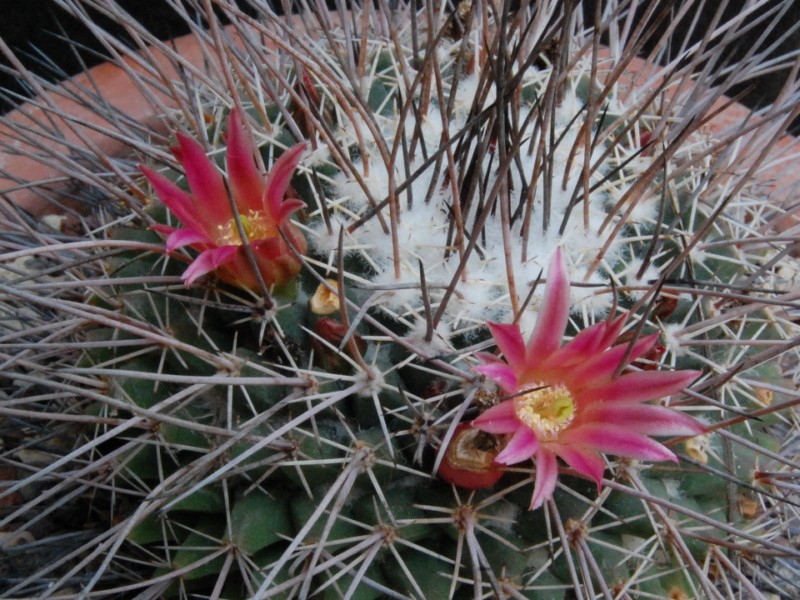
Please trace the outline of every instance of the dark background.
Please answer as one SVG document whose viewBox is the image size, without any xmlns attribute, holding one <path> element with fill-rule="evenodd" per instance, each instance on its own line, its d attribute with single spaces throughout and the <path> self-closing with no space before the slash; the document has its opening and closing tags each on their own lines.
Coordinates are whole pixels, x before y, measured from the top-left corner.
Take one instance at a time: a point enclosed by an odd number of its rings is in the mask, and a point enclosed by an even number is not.
<svg viewBox="0 0 800 600">
<path fill-rule="evenodd" d="M 54 0 L 0 0 L 0 36 L 25 66 L 35 73 L 51 80 L 59 80 L 103 61 L 103 49 L 85 25 L 59 8 Z M 117 0 L 117 4 L 160 39 L 169 39 L 189 32 L 183 19 L 177 15 L 165 0 Z M 0 52 L 0 93 L 0 114 L 20 101 L 17 95 L 30 95 L 28 90 L 17 80 L 6 57 Z M 96 12 L 91 12 L 92 20 L 122 39 L 126 37 L 123 29 Z M 258 0 L 260 4 L 280 5 L 283 0 Z M 244 10 L 249 0 L 236 1 Z"/>
<path fill-rule="evenodd" d="M 101 61 L 99 46 L 85 26 L 59 9 L 53 0 L 0 0 L 0 36 L 26 66 L 38 74 L 56 81 Z M 165 40 L 186 33 L 186 27 L 181 18 L 176 16 L 165 0 L 118 0 L 119 4 L 157 36 Z M 750 91 L 742 100 L 751 107 L 770 102 L 781 88 L 787 75 L 785 71 L 769 75 L 748 86 Z M 27 91 L 17 81 L 5 57 L 0 56 L 0 90 L 7 90 L 0 97 L 0 113 L 19 101 L 15 94 L 25 95 Z M 774 40 L 800 23 L 800 0 L 774 0 L 769 6 L 784 5 L 790 8 L 778 29 L 769 38 Z M 719 4 L 716 0 L 700 0 L 696 5 L 699 23 L 698 32 L 705 32 Z M 750 38 L 742 38 L 728 60 L 733 61 L 749 49 L 764 29 L 759 27 Z M 800 33 L 795 29 L 776 51 L 776 56 L 800 49 Z M 744 4 L 744 0 L 731 0 L 724 16 L 734 14 Z M 97 15 L 98 22 L 123 37 L 125 32 Z M 672 0 L 661 0 L 662 5 L 678 5 Z M 280 6 L 283 0 L 268 0 L 271 4 Z M 240 6 L 246 7 L 248 0 L 240 0 Z M 267 0 L 258 0 L 263 5 Z M 594 4 L 589 0 L 584 5 Z"/>
</svg>

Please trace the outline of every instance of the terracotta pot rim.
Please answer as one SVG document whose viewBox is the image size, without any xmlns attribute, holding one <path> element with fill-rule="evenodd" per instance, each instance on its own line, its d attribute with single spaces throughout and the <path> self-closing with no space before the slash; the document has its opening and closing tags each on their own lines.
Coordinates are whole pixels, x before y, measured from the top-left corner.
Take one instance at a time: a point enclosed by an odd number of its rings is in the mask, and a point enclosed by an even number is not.
<svg viewBox="0 0 800 600">
<path fill-rule="evenodd" d="M 143 75 L 143 70 L 131 59 L 126 57 L 124 69 L 118 62 L 105 62 L 55 85 L 53 89 L 68 93 L 48 93 L 48 101 L 57 103 L 46 112 L 40 106 L 48 103 L 36 98 L 23 104 L 6 114 L 0 122 L 0 193 L 18 207 L 39 218 L 57 211 L 34 189 L 42 182 L 65 182 L 65 176 L 52 167 L 25 153 L 36 154 L 36 150 L 24 146 L 13 134 L 13 125 L 36 127 L 38 121 L 46 122 L 56 114 L 64 114 L 66 118 L 56 118 L 68 142 L 95 149 L 113 157 L 122 156 L 128 147 L 122 142 L 101 132 L 106 120 L 68 97 L 70 90 L 90 89 L 103 96 L 112 108 L 158 132 L 164 130 L 158 123 L 164 111 L 156 110 L 152 101 L 142 94 L 131 74 Z M 794 170 L 779 164 L 759 170 L 758 175 L 776 201 L 789 207 L 800 184 Z M 742 105 L 723 97 L 715 102 L 709 112 L 718 111 L 708 122 L 708 131 L 734 131 L 736 124 L 748 122 L 754 113 Z M 199 69 L 210 59 L 203 44 L 193 32 L 170 41 L 170 47 L 181 56 L 185 63 Z M 633 86 L 634 82 L 644 79 L 650 82 L 657 81 L 663 69 L 637 57 L 621 85 Z M 785 133 L 776 143 L 772 153 L 792 153 L 787 160 L 797 161 L 800 151 L 794 150 L 799 140 Z M 162 51 L 150 48 L 148 60 L 155 60 L 163 73 L 179 76 L 174 64 Z M 153 95 L 168 108 L 174 108 L 175 104 L 170 97 L 152 88 Z M 235 31 L 229 27 L 227 32 L 235 36 Z"/>
</svg>

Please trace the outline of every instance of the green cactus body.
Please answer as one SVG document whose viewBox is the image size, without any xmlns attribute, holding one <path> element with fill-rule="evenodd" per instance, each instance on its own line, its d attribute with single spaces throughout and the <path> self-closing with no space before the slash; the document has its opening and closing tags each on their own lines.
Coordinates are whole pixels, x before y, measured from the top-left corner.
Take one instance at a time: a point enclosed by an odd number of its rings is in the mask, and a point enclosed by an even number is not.
<svg viewBox="0 0 800 600">
<path fill-rule="evenodd" d="M 676 560 L 680 552 L 661 539 L 659 517 L 650 507 L 651 497 L 672 516 L 674 526 L 687 534 L 682 545 L 700 562 L 723 533 L 689 516 L 697 513 L 726 523 L 729 483 L 709 477 L 702 463 L 646 468 L 637 479 L 644 499 L 616 489 L 597 498 L 596 488 L 579 479 L 564 478 L 554 500 L 558 516 L 524 511 L 531 468 L 513 469 L 494 490 L 470 495 L 431 475 L 439 442 L 454 422 L 475 411 L 462 403 L 476 341 L 487 340 L 480 327 L 487 320 L 503 320 L 541 273 L 545 259 L 535 243 L 524 250 L 528 260 L 517 264 L 519 288 L 510 291 L 487 239 L 477 246 L 436 331 L 424 331 L 425 311 L 438 311 L 458 257 L 452 236 L 448 175 L 432 164 L 398 196 L 397 215 L 385 207 L 376 214 L 351 173 L 324 159 L 313 166 L 316 178 L 324 172 L 323 197 L 310 198 L 316 189 L 307 168 L 292 181 L 309 203 L 313 270 L 273 293 L 274 308 L 264 313 L 233 289 L 211 285 L 194 290 L 153 288 L 127 283 L 107 289 L 102 300 L 120 306 L 126 317 L 171 335 L 181 348 L 136 354 L 102 348 L 88 352 L 89 364 L 110 365 L 109 377 L 120 401 L 148 409 L 181 395 L 190 383 L 155 384 L 130 372 L 212 377 L 221 370 L 203 355 L 225 356 L 238 367 L 221 383 L 209 384 L 168 409 L 177 422 L 164 423 L 148 442 L 126 454 L 119 474 L 154 489 L 182 468 L 209 482 L 166 503 L 167 511 L 144 518 L 128 535 L 131 543 L 160 549 L 185 586 L 211 577 L 236 552 L 237 594 L 312 595 L 319 598 L 446 597 L 468 597 L 472 588 L 529 598 L 564 598 L 575 569 L 592 580 L 585 585 L 627 590 L 627 594 L 665 594 L 691 577 Z M 613 282 L 631 288 L 619 297 L 629 307 L 644 295 L 635 288 L 652 284 L 682 251 L 682 238 L 701 228 L 709 211 L 697 201 L 696 178 L 691 172 L 670 180 L 664 212 L 658 217 L 658 198 L 666 181 L 656 177 L 628 221 L 610 210 L 654 160 L 643 155 L 635 132 L 652 128 L 650 116 L 626 123 L 623 111 L 609 106 L 591 127 L 591 135 L 615 130 L 592 150 L 593 156 L 614 152 L 617 157 L 592 170 L 589 219 L 594 230 L 607 218 L 623 225 L 590 281 L 600 290 Z M 413 171 L 439 146 L 433 134 L 406 132 L 397 112 L 408 96 L 395 68 L 403 60 L 389 44 L 376 43 L 367 51 L 374 68 L 366 100 L 380 124 L 380 139 L 359 133 L 341 112 L 333 122 L 374 202 L 386 197 L 389 178 L 378 149 L 395 140 L 418 146 Z M 583 123 L 575 118 L 591 92 L 589 74 L 580 68 L 565 81 L 555 132 L 568 150 Z M 441 74 L 455 100 L 449 135 L 457 135 L 481 106 L 474 84 L 481 76 L 447 67 Z M 672 276 L 733 282 L 742 276 L 741 259 L 730 245 L 689 262 Z M 113 259 L 109 273 L 119 279 L 178 272 L 176 259 L 129 253 Z M 703 331 L 704 339 L 761 339 L 780 336 L 767 310 L 747 314 L 742 323 Z M 336 276 L 339 264 L 348 302 L 329 315 L 316 314 L 309 303 L 322 277 Z M 400 279 L 392 276 L 391 238 L 378 234 L 381 220 L 404 222 L 421 211 L 431 230 L 400 229 Z M 547 88 L 549 70 L 532 68 L 522 74 L 520 110 L 535 110 Z M 701 322 L 699 303 L 681 299 L 675 310 L 645 324 L 649 331 Z M 576 323 L 600 319 L 613 297 L 580 292 L 574 307 Z M 326 225 L 315 206 L 324 201 L 335 227 L 344 228 L 344 257 L 324 250 Z M 725 360 L 725 345 L 687 356 L 668 344 L 668 357 L 687 367 Z M 604 242 L 602 236 L 572 251 L 569 259 L 581 279 Z M 747 481 L 755 468 L 753 452 L 737 450 L 735 481 Z M 649 267 L 643 262 L 657 218 L 663 232 Z M 571 208 L 561 242 L 568 249 L 570 232 L 582 218 L 582 209 Z M 550 229 L 530 230 L 531 239 L 552 239 L 563 213 L 555 212 Z M 282 116 L 270 107 L 274 145 L 284 140 Z M 736 433 L 762 446 L 772 438 L 742 425 Z M 119 233 L 127 239 L 153 243 L 154 234 L 129 228 Z M 442 107 L 434 97 L 421 126 L 441 118 Z M 485 221 L 483 236 L 498 235 L 499 210 Z M 293 385 L 255 383 L 259 377 L 305 379 Z M 542 286 L 533 292 L 523 322 L 536 313 Z M 534 148 L 538 129 L 531 124 L 518 135 Z M 181 420 L 227 431 L 224 435 L 180 426 Z M 571 528 L 561 546 L 552 518 Z M 482 189 L 491 188 L 495 180 L 490 158 L 486 174 Z M 473 224 L 484 209 L 479 205 L 461 217 Z M 116 331 L 91 331 L 94 339 L 112 339 Z M 394 186 L 402 186 L 409 174 L 396 169 Z M 722 222 L 711 240 L 730 238 Z M 534 199 L 533 217 L 541 222 L 543 205 Z M 348 330 L 341 313 L 362 320 Z M 357 357 L 345 336 L 358 335 Z M 213 449 L 217 455 L 201 468 L 198 463 Z M 420 270 L 424 271 L 428 288 L 421 294 Z M 609 472 L 623 480 L 626 466 Z M 228 469 L 215 475 L 215 466 L 228 462 Z M 567 176 L 561 172 L 549 173 L 554 182 Z M 453 55 L 466 40 L 452 44 Z M 526 188 L 515 180 L 515 194 Z M 707 466 L 725 470 L 714 459 Z"/>
</svg>

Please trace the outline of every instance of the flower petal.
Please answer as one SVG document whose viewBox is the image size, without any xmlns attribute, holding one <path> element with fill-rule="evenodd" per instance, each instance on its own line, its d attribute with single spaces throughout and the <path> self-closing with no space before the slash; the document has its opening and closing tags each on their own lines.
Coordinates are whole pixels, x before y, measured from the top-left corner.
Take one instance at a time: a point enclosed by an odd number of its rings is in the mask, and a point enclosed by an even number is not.
<svg viewBox="0 0 800 600">
<path fill-rule="evenodd" d="M 576 389 L 586 388 L 598 383 L 604 379 L 611 377 L 628 354 L 627 363 L 632 362 L 650 349 L 656 342 L 659 334 L 653 334 L 637 341 L 634 345 L 632 351 L 628 353 L 629 344 L 620 344 L 594 356 L 570 372 L 570 379 L 575 382 Z"/>
<path fill-rule="evenodd" d="M 234 260 L 242 246 L 228 245 L 203 251 L 183 273 L 182 278 L 187 286 L 191 285 L 200 277 L 215 270 L 221 266 Z"/>
<path fill-rule="evenodd" d="M 518 374 L 524 370 L 525 360 L 525 344 L 517 324 L 499 324 L 487 322 L 498 348 L 513 371 Z"/>
<path fill-rule="evenodd" d="M 540 507 L 545 500 L 549 500 L 553 495 L 557 481 L 558 473 L 557 456 L 543 446 L 538 449 L 535 462 L 536 466 L 536 471 L 534 485 L 534 491 L 530 507 L 530 510 L 534 510 Z"/>
<path fill-rule="evenodd" d="M 159 198 L 184 225 L 191 229 L 208 232 L 209 229 L 198 213 L 198 209 L 190 196 L 170 180 L 143 165 L 139 165 L 139 168 L 152 186 Z"/>
<path fill-rule="evenodd" d="M 271 238 L 273 239 L 258 240 L 250 244 L 264 283 L 269 286 L 276 284 L 280 285 L 293 279 L 301 270 L 302 263 L 289 249 L 281 238 Z M 248 263 L 246 270 L 251 271 Z"/>
<path fill-rule="evenodd" d="M 169 252 L 187 245 L 200 244 L 207 246 L 211 244 L 204 232 L 191 229 L 176 229 L 170 233 L 166 241 L 166 250 Z"/>
<path fill-rule="evenodd" d="M 150 224 L 149 229 L 157 232 L 165 236 L 169 236 L 172 233 L 178 229 L 178 228 L 158 223 L 155 223 L 151 225 Z"/>
<path fill-rule="evenodd" d="M 552 450 L 566 462 L 571 467 L 575 470 L 591 478 L 597 483 L 599 492 L 603 474 L 605 470 L 605 463 L 602 457 L 595 452 L 578 447 L 559 444 L 548 444 L 548 448 Z"/>
<path fill-rule="evenodd" d="M 264 177 L 258 172 L 254 158 L 255 149 L 250 133 L 244 126 L 238 110 L 233 109 L 229 117 L 227 135 L 227 166 L 231 187 L 239 209 L 242 212 L 263 210 Z"/>
<path fill-rule="evenodd" d="M 307 204 L 302 200 L 298 199 L 286 198 L 281 205 L 279 213 L 277 217 L 277 223 L 283 223 L 295 212 L 301 209 L 306 208 Z"/>
<path fill-rule="evenodd" d="M 522 425 L 516 415 L 513 400 L 507 400 L 484 411 L 479 417 L 472 421 L 472 426 L 488 433 L 497 434 L 508 434 L 514 432 Z"/>
<path fill-rule="evenodd" d="M 473 355 L 480 360 L 482 364 L 507 364 L 497 356 L 493 354 L 485 352 L 477 352 Z"/>
<path fill-rule="evenodd" d="M 288 253 L 288 250 L 280 238 L 268 238 L 266 239 L 254 240 L 250 242 L 250 246 L 258 262 L 264 260 L 269 261 L 273 261 L 280 258 Z"/>
<path fill-rule="evenodd" d="M 218 268 L 216 274 L 223 280 L 235 286 L 255 291 L 260 291 L 260 282 L 252 267 L 245 250 L 241 248 L 233 257 L 230 261 L 225 263 Z M 259 272 L 261 272 L 263 278 L 266 270 L 266 275 L 271 276 L 276 270 L 273 262 L 267 262 L 268 266 L 264 268 L 261 261 L 257 260 Z M 266 286 L 272 285 L 273 281 L 268 277 L 269 281 L 265 281 Z"/>
<path fill-rule="evenodd" d="M 597 349 L 599 351 L 604 350 L 612 345 L 618 338 L 631 313 L 626 312 L 614 319 L 606 322 L 606 326 L 603 339 L 599 343 Z"/>
<path fill-rule="evenodd" d="M 306 147 L 304 143 L 300 143 L 286 150 L 273 165 L 268 174 L 262 200 L 262 205 L 279 225 L 283 223 L 288 216 L 305 204 L 296 202 L 284 203 L 283 200 L 294 172 Z"/>
<path fill-rule="evenodd" d="M 547 281 L 543 304 L 538 316 L 536 325 L 527 345 L 527 354 L 526 365 L 534 365 L 543 360 L 559 348 L 566 328 L 570 309 L 569 297 L 570 293 L 570 284 L 565 259 L 560 247 L 557 247 L 548 269 Z"/>
<path fill-rule="evenodd" d="M 173 152 L 183 166 L 189 187 L 195 199 L 196 209 L 204 215 L 206 221 L 215 225 L 225 225 L 233 218 L 226 188 L 221 173 L 207 156 L 202 146 L 195 140 L 183 134 L 177 133 L 179 145 Z"/>
<path fill-rule="evenodd" d="M 686 371 L 647 371 L 626 373 L 618 378 L 591 390 L 592 395 L 598 399 L 606 402 L 623 403 L 631 403 L 647 401 L 672 395 L 682 390 L 691 382 L 701 375 L 700 371 L 684 370 Z"/>
<path fill-rule="evenodd" d="M 691 436 L 703 433 L 705 429 L 699 422 L 684 413 L 664 407 L 655 405 L 616 403 L 599 403 L 589 407 L 582 417 L 597 423 L 612 423 L 617 426 L 622 427 L 639 434 L 665 436 Z"/>
<path fill-rule="evenodd" d="M 585 360 L 595 353 L 605 337 L 605 331 L 608 325 L 604 322 L 593 325 L 579 332 L 572 340 L 549 356 L 545 360 L 540 367 L 542 371 L 563 368 Z"/>
<path fill-rule="evenodd" d="M 539 443 L 533 431 L 528 427 L 518 422 L 518 427 L 505 447 L 495 458 L 495 462 L 502 464 L 515 464 L 531 458 L 537 451 L 539 447 Z"/>
<path fill-rule="evenodd" d="M 559 443 L 565 445 L 573 445 L 590 449 L 594 451 L 612 454 L 618 456 L 651 461 L 660 461 L 669 460 L 677 462 L 675 455 L 667 448 L 661 444 L 645 436 L 615 425 L 601 424 L 588 424 L 569 429 L 559 437 Z"/>
<path fill-rule="evenodd" d="M 492 363 L 477 366 L 473 369 L 485 375 L 499 384 L 506 393 L 511 394 L 518 390 L 518 378 L 511 368 L 503 362 Z"/>
</svg>

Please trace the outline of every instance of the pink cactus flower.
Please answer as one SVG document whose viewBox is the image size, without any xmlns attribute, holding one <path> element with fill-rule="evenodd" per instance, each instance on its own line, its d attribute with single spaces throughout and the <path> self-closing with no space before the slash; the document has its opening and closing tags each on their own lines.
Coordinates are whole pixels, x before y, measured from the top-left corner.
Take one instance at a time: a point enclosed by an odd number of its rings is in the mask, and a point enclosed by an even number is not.
<svg viewBox="0 0 800 600">
<path fill-rule="evenodd" d="M 586 328 L 562 347 L 561 342 L 568 321 L 570 286 L 564 258 L 558 248 L 550 264 L 544 301 L 534 330 L 526 345 L 517 325 L 489 323 L 489 327 L 504 361 L 493 355 L 481 355 L 483 364 L 475 368 L 496 382 L 508 398 L 484 412 L 472 422 L 473 426 L 488 433 L 509 436 L 505 446 L 494 460 L 501 464 L 515 464 L 533 458 L 536 468 L 531 511 L 552 497 L 558 477 L 558 457 L 576 471 L 596 480 L 599 490 L 604 470 L 603 453 L 647 461 L 678 460 L 669 449 L 648 436 L 688 436 L 704 432 L 703 427 L 691 417 L 666 407 L 643 403 L 679 392 L 701 373 L 694 371 L 626 371 L 615 378 L 615 373 L 649 351 L 656 343 L 658 334 L 642 338 L 629 349 L 628 343 L 613 345 L 624 325 L 626 315 Z"/>
<path fill-rule="evenodd" d="M 230 114 L 227 133 L 227 169 L 230 188 L 197 140 L 178 133 L 178 147 L 172 150 L 184 168 L 191 194 L 187 193 L 165 177 L 144 166 L 139 167 L 162 201 L 183 224 L 182 229 L 158 225 L 153 228 L 167 235 L 166 250 L 170 252 L 187 245 L 200 253 L 181 276 L 187 287 L 207 273 L 214 272 L 223 280 L 231 284 L 254 290 L 258 289 L 258 280 L 247 257 L 229 202 L 229 192 L 234 197 L 241 223 L 261 275 L 266 285 L 283 284 L 294 278 L 302 265 L 286 243 L 284 236 L 300 254 L 306 251 L 306 240 L 297 227 L 288 220 L 291 214 L 306 205 L 301 200 L 284 198 L 305 146 L 302 142 L 283 153 L 265 178 L 258 171 L 254 157 L 256 150 L 238 112 L 234 109 Z"/>
</svg>

